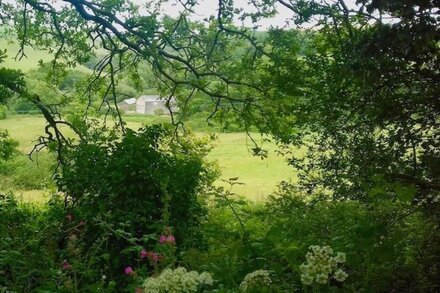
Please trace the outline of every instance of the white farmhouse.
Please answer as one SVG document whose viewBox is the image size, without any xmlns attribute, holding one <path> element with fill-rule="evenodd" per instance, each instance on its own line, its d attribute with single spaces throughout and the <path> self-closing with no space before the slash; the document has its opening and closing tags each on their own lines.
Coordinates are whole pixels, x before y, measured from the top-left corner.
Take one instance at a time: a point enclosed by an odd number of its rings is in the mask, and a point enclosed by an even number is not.
<svg viewBox="0 0 440 293">
<path fill-rule="evenodd" d="M 136 102 L 136 113 L 141 114 L 147 115 L 162 114 L 167 114 L 170 112 L 169 111 L 166 106 L 166 99 L 161 99 L 159 95 L 143 95 L 138 98 Z M 171 103 L 171 107 L 174 108 L 175 103 L 175 99 L 173 97 L 170 102 Z"/>
</svg>

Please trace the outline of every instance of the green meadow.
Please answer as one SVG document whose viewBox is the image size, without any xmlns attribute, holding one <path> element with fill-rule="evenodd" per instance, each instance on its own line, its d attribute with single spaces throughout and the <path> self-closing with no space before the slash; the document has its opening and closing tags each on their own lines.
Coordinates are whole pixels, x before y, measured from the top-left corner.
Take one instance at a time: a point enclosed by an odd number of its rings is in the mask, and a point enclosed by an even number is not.
<svg viewBox="0 0 440 293">
<path fill-rule="evenodd" d="M 231 178 L 238 177 L 238 182 L 244 183 L 233 187 L 232 191 L 247 198 L 254 200 L 262 200 L 269 194 L 275 190 L 278 183 L 283 180 L 290 181 L 296 181 L 295 172 L 286 164 L 285 159 L 280 156 L 276 153 L 276 148 L 275 143 L 265 142 L 262 147 L 268 151 L 268 158 L 263 159 L 253 156 L 251 150 L 252 146 L 251 142 L 245 133 L 216 133 L 217 138 L 214 142 L 214 147 L 208 157 L 209 160 L 216 161 L 221 172 L 221 176 L 216 185 L 228 187 L 229 185 L 223 181 Z M 18 150 L 24 154 L 29 153 L 38 138 L 44 131 L 45 120 L 42 116 L 32 115 L 10 115 L 6 120 L 0 120 L 0 129 L 7 129 L 11 137 L 19 142 Z M 164 121 L 153 116 L 137 117 L 126 116 L 127 126 L 133 129 L 137 129 L 143 125 Z M 26 200 L 35 200 L 39 201 L 44 200 L 44 195 L 48 190 L 23 189 L 19 188 L 13 191 Z M 36 173 L 40 169 L 47 167 L 47 163 L 43 161 L 47 159 L 47 155 L 43 152 L 35 162 L 24 162 L 28 168 L 34 168 Z M 198 132 L 197 135 L 206 135 L 206 132 Z M 0 180 L 7 180 L 4 175 Z M 253 134 L 257 140 L 258 134 Z M 24 155 L 22 160 L 25 160 Z M 69 133 L 68 129 L 65 130 Z"/>
<path fill-rule="evenodd" d="M 18 69 L 26 72 L 37 67 L 40 60 L 47 62 L 51 60 L 52 58 L 50 54 L 40 50 L 37 50 L 31 47 L 26 46 L 24 52 L 25 55 L 20 60 L 20 56 L 17 55 L 20 49 L 20 45 L 16 42 L 12 42 L 9 40 L 4 39 L 0 39 L 0 50 L 7 50 L 7 57 L 2 64 L 3 67 Z"/>
</svg>

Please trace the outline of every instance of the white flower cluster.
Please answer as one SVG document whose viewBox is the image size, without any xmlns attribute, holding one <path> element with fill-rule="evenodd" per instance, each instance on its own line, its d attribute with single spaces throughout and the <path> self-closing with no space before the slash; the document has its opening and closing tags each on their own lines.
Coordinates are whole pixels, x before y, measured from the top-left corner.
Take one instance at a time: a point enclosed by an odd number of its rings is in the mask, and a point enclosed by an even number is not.
<svg viewBox="0 0 440 293">
<path fill-rule="evenodd" d="M 201 286 L 209 285 L 213 285 L 213 280 L 212 276 L 208 272 L 204 272 L 200 274 L 195 271 L 187 271 L 184 267 L 180 267 L 173 270 L 171 269 L 165 269 L 159 276 L 155 277 L 147 278 L 143 285 L 144 293 L 184 293 L 197 292 Z"/>
<path fill-rule="evenodd" d="M 422 206 L 427 204 L 430 203 L 432 204 L 440 202 L 440 193 L 439 195 L 435 195 L 431 194 L 426 197 L 428 198 L 419 199 L 417 204 L 418 206 Z"/>
<path fill-rule="evenodd" d="M 315 282 L 319 284 L 326 284 L 331 277 L 340 282 L 343 282 L 348 276 L 348 274 L 337 266 L 345 263 L 346 259 L 346 255 L 344 253 L 338 252 L 334 257 L 332 248 L 328 246 L 318 246 L 314 245 L 309 247 L 310 251 L 306 255 L 306 263 L 303 263 L 300 267 L 301 273 L 301 280 L 304 285 L 311 285 Z"/>
<path fill-rule="evenodd" d="M 240 290 L 243 292 L 247 292 L 255 288 L 268 287 L 271 285 L 272 281 L 270 277 L 270 273 L 268 271 L 264 270 L 258 270 L 253 272 L 246 275 L 244 279 L 241 283 L 240 286 Z"/>
</svg>

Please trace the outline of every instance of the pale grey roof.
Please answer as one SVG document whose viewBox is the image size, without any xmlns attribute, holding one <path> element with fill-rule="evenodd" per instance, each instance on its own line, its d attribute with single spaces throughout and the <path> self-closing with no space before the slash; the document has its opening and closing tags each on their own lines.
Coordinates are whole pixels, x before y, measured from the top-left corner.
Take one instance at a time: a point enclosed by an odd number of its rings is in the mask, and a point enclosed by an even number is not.
<svg viewBox="0 0 440 293">
<path fill-rule="evenodd" d="M 139 97 L 137 101 L 140 102 L 151 102 L 160 101 L 160 96 L 158 95 L 143 95 Z"/>
<path fill-rule="evenodd" d="M 125 99 L 120 103 L 125 103 L 129 105 L 132 105 L 136 103 L 136 98 L 128 98 L 130 99 Z"/>
</svg>

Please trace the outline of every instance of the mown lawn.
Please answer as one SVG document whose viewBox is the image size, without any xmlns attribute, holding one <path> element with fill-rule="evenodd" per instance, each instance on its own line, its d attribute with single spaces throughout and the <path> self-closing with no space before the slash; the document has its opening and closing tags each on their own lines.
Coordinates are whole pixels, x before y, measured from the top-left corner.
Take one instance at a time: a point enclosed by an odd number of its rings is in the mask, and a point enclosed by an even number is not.
<svg viewBox="0 0 440 293">
<path fill-rule="evenodd" d="M 284 159 L 275 152 L 276 147 L 274 143 L 265 142 L 262 146 L 268 150 L 268 158 L 263 160 L 258 157 L 252 156 L 250 149 L 252 145 L 245 133 L 217 133 L 218 139 L 215 143 L 215 147 L 208 157 L 208 159 L 217 161 L 222 174 L 221 178 L 226 179 L 235 177 L 239 177 L 238 181 L 244 183 L 243 185 L 234 186 L 233 191 L 254 200 L 262 200 L 268 194 L 275 190 L 277 183 L 283 180 L 296 181 L 295 172 L 286 164 Z M 19 141 L 20 145 L 19 150 L 24 153 L 29 152 L 38 136 L 44 131 L 44 118 L 41 116 L 13 115 L 4 120 L 0 120 L 0 129 L 7 129 L 11 137 Z M 128 118 L 127 123 L 128 127 L 136 129 L 142 126 L 142 124 L 148 124 L 157 118 L 149 117 L 151 118 L 140 119 Z M 24 194 L 23 199 L 41 199 L 41 195 L 45 191 L 25 191 L 19 190 L 18 193 Z M 223 186 L 228 185 L 220 180 L 216 184 Z M 254 136 L 259 137 L 256 133 Z"/>
</svg>

